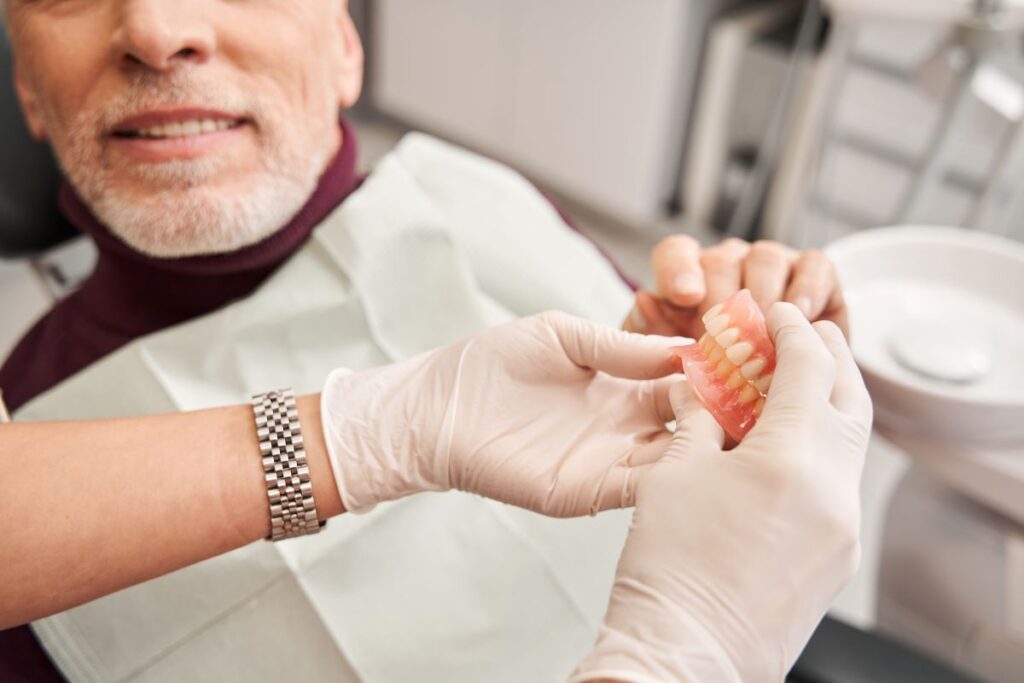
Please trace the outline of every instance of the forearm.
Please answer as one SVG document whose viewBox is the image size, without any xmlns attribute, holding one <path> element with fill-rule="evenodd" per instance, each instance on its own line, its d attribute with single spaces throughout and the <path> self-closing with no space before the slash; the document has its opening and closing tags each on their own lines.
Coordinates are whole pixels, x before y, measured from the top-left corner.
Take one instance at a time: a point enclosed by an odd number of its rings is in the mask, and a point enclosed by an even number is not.
<svg viewBox="0 0 1024 683">
<path fill-rule="evenodd" d="M 0 497 L 3 513 L 0 518 L 0 629 L 45 616 L 264 538 L 269 530 L 268 502 L 251 407 L 242 405 L 196 412 L 121 420 L 11 424 L 0 426 Z M 322 518 L 343 513 L 320 428 L 319 394 L 297 398 L 318 514 Z"/>
</svg>

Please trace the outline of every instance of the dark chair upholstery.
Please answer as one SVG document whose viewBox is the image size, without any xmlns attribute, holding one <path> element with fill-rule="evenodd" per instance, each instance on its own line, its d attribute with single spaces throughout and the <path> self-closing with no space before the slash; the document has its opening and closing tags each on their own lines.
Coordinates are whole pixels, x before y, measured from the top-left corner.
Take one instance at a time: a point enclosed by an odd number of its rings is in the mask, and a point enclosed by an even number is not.
<svg viewBox="0 0 1024 683">
<path fill-rule="evenodd" d="M 12 74 L 12 59 L 7 36 L 0 29 L 0 257 L 21 256 L 44 250 L 74 236 L 77 232 L 58 214 L 56 206 L 56 192 L 59 180 L 58 170 L 48 147 L 31 139 L 26 128 L 15 97 Z"/>
</svg>

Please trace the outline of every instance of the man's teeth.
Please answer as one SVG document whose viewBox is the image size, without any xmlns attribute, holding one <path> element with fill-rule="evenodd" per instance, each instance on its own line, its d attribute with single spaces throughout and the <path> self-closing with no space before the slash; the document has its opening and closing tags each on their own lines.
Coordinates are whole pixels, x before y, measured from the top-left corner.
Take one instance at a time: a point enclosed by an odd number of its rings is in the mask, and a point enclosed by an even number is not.
<svg viewBox="0 0 1024 683">
<path fill-rule="evenodd" d="M 219 119 L 218 120 L 206 119 L 204 120 L 192 120 L 173 123 L 162 126 L 156 126 L 133 131 L 137 136 L 147 138 L 170 138 L 187 137 L 227 130 L 235 125 L 235 121 Z"/>
</svg>

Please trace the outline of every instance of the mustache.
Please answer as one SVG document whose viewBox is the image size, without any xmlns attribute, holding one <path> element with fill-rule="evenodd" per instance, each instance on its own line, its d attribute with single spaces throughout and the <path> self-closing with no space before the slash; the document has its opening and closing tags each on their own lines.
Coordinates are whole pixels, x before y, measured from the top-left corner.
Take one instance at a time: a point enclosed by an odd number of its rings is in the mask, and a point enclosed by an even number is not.
<svg viewBox="0 0 1024 683">
<path fill-rule="evenodd" d="M 127 118 L 150 111 L 185 106 L 223 111 L 258 123 L 263 118 L 266 108 L 251 93 L 229 87 L 224 84 L 182 73 L 168 74 L 143 73 L 132 76 L 127 84 L 103 103 L 102 107 L 95 113 L 95 124 L 101 131 L 110 131 Z"/>
</svg>

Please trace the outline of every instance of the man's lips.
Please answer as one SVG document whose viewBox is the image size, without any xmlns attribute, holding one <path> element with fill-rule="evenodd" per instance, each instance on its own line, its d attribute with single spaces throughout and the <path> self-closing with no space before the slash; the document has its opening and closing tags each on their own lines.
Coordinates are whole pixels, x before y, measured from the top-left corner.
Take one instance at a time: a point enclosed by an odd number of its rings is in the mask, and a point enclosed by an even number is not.
<svg viewBox="0 0 1024 683">
<path fill-rule="evenodd" d="M 123 153 L 140 163 L 157 163 L 174 159 L 187 159 L 201 157 L 213 152 L 234 141 L 245 140 L 241 135 L 253 127 L 250 119 L 215 110 L 193 108 L 173 110 L 151 111 L 130 117 L 119 123 L 110 133 L 110 141 Z"/>
<path fill-rule="evenodd" d="M 247 118 L 216 110 L 193 108 L 182 108 L 171 110 L 156 110 L 143 113 L 128 118 L 115 125 L 111 133 L 114 137 L 123 138 L 170 139 L 216 133 L 240 126 L 250 122 Z"/>
</svg>

